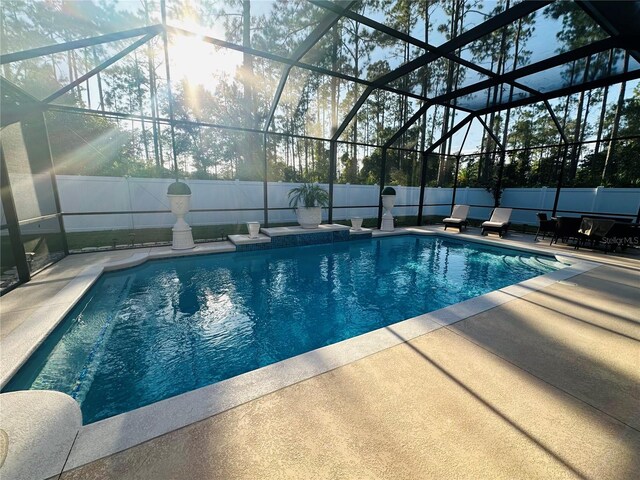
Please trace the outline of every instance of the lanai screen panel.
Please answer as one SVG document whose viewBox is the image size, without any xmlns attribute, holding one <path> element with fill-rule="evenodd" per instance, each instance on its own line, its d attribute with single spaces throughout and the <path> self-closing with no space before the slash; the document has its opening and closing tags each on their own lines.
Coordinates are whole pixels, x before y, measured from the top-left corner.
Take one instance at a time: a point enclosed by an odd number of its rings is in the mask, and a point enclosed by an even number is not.
<svg viewBox="0 0 640 480">
<path fill-rule="evenodd" d="M 45 46 L 143 27 L 160 23 L 160 13 L 156 2 L 133 2 L 129 0 L 113 0 L 103 3 L 95 1 L 67 1 L 63 2 L 6 0 L 2 2 L 0 9 L 3 19 L 3 25 L 0 44 L 0 50 L 2 54 L 17 52 Z M 149 7 L 145 12 L 145 4 Z"/>
<path fill-rule="evenodd" d="M 321 74 L 297 67 L 293 67 L 291 71 L 276 110 L 270 131 L 328 139 L 331 138 L 333 130 L 339 125 L 349 111 L 351 103 L 346 99 L 354 83 L 328 75 Z"/>
<path fill-rule="evenodd" d="M 371 80 L 391 71 L 425 53 L 424 50 L 348 18 L 343 18 L 320 39 L 302 59 L 304 63 L 329 69 L 334 72 L 343 73 L 362 79 Z"/>
</svg>

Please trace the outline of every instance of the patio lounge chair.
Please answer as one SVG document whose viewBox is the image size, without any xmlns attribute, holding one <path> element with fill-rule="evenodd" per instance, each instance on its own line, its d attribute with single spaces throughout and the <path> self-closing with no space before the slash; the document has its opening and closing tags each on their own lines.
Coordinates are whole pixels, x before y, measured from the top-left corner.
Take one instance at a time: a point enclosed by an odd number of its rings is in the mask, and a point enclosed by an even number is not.
<svg viewBox="0 0 640 480">
<path fill-rule="evenodd" d="M 544 239 L 547 234 L 551 234 L 552 237 L 555 233 L 556 227 L 556 219 L 547 219 L 547 213 L 539 212 L 535 215 L 537 215 L 539 221 L 539 225 L 534 241 L 537 241 L 539 235 L 542 234 L 542 239 Z"/>
<path fill-rule="evenodd" d="M 470 206 L 466 205 L 455 205 L 453 209 L 450 217 L 442 219 L 445 225 L 444 229 L 446 230 L 448 226 L 449 227 L 457 227 L 460 232 L 464 226 L 466 230 L 466 228 L 468 223 L 467 218 Z"/>
<path fill-rule="evenodd" d="M 506 234 L 510 225 L 510 217 L 512 212 L 512 208 L 495 208 L 492 213 L 490 220 L 482 223 L 482 228 L 481 233 L 483 236 L 487 232 L 498 232 L 499 236 L 502 237 Z"/>
</svg>

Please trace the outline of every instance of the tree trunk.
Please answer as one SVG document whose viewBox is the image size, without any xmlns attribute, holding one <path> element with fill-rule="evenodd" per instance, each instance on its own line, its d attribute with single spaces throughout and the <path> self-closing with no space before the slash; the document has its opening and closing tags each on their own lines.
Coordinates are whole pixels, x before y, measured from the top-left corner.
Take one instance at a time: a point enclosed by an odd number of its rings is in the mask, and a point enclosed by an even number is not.
<svg viewBox="0 0 640 480">
<path fill-rule="evenodd" d="M 515 39 L 514 48 L 514 56 L 512 68 L 512 71 L 516 71 L 519 57 L 519 48 L 520 38 L 522 26 L 522 18 L 518 22 Z M 503 128 L 503 133 L 502 137 L 503 149 L 507 149 L 508 136 L 509 130 L 510 119 L 511 109 L 507 109 L 504 123 Z M 513 98 L 514 87 L 512 84 L 510 87 L 508 101 L 511 102 Z M 504 52 L 501 53 L 504 55 Z"/>
<path fill-rule="evenodd" d="M 597 134 L 595 147 L 594 154 L 598 154 L 600 147 L 606 112 L 606 106 L 608 97 L 609 85 L 605 85 L 604 90 L 602 104 Z M 614 52 L 613 48 L 610 52 L 608 63 L 608 73 L 610 75 L 614 57 Z"/>
<path fill-rule="evenodd" d="M 143 96 L 142 83 L 139 78 L 139 80 L 137 83 L 136 93 L 138 104 L 139 113 L 141 117 L 141 121 L 142 137 L 145 155 L 145 159 L 147 166 L 150 162 L 150 157 L 148 144 L 147 137 L 147 132 L 144 117 L 144 107 Z M 141 71 L 140 66 L 138 60 L 137 52 L 134 52 L 134 58 L 136 69 L 136 73 L 139 77 L 141 75 Z"/>
<path fill-rule="evenodd" d="M 252 83 L 253 71 L 253 60 L 252 56 L 243 51 L 243 73 L 242 77 L 243 81 L 244 104 L 245 110 L 245 126 L 250 129 L 253 125 L 252 118 L 253 109 L 252 107 L 253 99 Z M 242 20 L 243 30 L 243 47 L 247 48 L 251 48 L 251 4 L 250 0 L 242 0 L 243 10 Z"/>
<path fill-rule="evenodd" d="M 569 168 L 566 173 L 566 184 L 574 180 L 577 172 L 577 167 L 579 159 L 579 147 L 577 143 L 579 140 L 582 123 L 582 117 L 584 105 L 585 92 L 581 91 L 579 97 L 578 108 L 573 137 L 574 143 L 571 148 Z M 591 57 L 589 56 L 586 61 L 583 76 L 583 83 L 587 81 L 587 80 Z"/>
<path fill-rule="evenodd" d="M 155 66 L 155 61 L 153 49 L 153 40 L 147 43 L 147 58 L 149 73 L 149 88 L 152 123 L 152 128 L 154 147 L 155 164 L 157 169 L 163 165 L 162 157 L 161 132 L 160 125 L 158 121 L 158 109 L 157 88 Z M 147 24 L 150 23 L 148 0 L 144 0 L 143 5 Z M 100 92 L 101 104 L 104 105 L 102 98 L 102 89 L 100 79 L 98 76 L 99 88 Z M 214 173 L 217 177 L 217 166 Z"/>
<path fill-rule="evenodd" d="M 615 138 L 617 138 L 621 114 L 624 107 L 624 99 L 626 91 L 626 81 L 621 83 L 619 96 L 618 97 L 611 136 L 611 140 L 609 141 L 608 148 L 602 175 L 602 181 L 604 182 L 610 174 L 610 170 L 612 166 L 612 159 L 615 149 Z M 629 62 L 629 55 L 628 51 L 625 51 L 624 69 L 623 70 L 625 74 L 628 70 Z"/>
</svg>

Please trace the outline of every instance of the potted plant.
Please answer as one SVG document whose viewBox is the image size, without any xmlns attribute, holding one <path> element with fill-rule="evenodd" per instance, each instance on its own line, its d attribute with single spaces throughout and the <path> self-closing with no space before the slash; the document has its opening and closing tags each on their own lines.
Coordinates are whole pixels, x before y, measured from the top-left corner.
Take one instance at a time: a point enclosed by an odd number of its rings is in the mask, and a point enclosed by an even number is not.
<svg viewBox="0 0 640 480">
<path fill-rule="evenodd" d="M 306 229 L 317 228 L 322 221 L 322 216 L 321 207 L 328 207 L 329 199 L 328 192 L 316 184 L 305 183 L 292 189 L 288 192 L 289 206 L 296 209 L 297 220 L 301 227 Z"/>
<path fill-rule="evenodd" d="M 394 220 L 391 211 L 395 203 L 396 196 L 396 192 L 394 188 L 387 186 L 381 191 L 382 204 L 385 211 L 382 218 L 381 231 L 394 231 Z"/>
<path fill-rule="evenodd" d="M 188 249 L 195 247 L 192 235 L 191 228 L 183 218 L 189 212 L 190 206 L 191 190 L 187 184 L 177 180 L 170 185 L 167 192 L 170 203 L 172 213 L 178 218 L 172 230 L 173 234 L 172 249 Z"/>
</svg>

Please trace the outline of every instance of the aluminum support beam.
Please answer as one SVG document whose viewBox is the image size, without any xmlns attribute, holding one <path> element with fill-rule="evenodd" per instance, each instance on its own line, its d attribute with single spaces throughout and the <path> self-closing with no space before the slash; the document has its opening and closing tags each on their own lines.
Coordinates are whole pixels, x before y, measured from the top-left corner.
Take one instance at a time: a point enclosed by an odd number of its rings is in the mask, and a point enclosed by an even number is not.
<svg viewBox="0 0 640 480">
<path fill-rule="evenodd" d="M 363 79 L 339 72 L 316 66 L 299 61 L 295 61 L 291 58 L 246 47 L 208 36 L 198 36 L 201 41 L 224 48 L 246 53 L 251 55 L 284 64 L 293 66 L 324 75 L 342 79 L 367 86 L 373 85 L 373 81 Z M 419 95 L 386 86 L 380 88 L 384 90 L 400 94 L 420 100 L 426 100 L 426 98 Z M 190 36 L 196 36 L 193 32 L 175 27 L 167 26 L 166 29 L 169 33 Z"/>
<path fill-rule="evenodd" d="M 504 150 L 504 147 L 502 143 L 489 127 L 483 119 L 478 115 L 477 118 L 478 120 L 482 125 L 485 130 L 496 144 L 501 150 Z"/>
<path fill-rule="evenodd" d="M 467 124 L 476 116 L 473 114 L 469 114 L 451 129 L 436 142 L 431 145 L 423 154 L 420 188 L 418 213 L 417 224 L 418 226 L 422 225 L 423 208 L 425 188 L 426 186 L 427 160 L 429 155 Z"/>
<path fill-rule="evenodd" d="M 373 81 L 373 88 L 367 88 L 347 115 L 331 139 L 337 140 L 356 114 L 358 110 L 374 89 L 385 85 L 405 75 L 442 57 L 442 54 L 450 53 L 496 30 L 509 24 L 522 17 L 534 12 L 550 3 L 550 1 L 526 1 L 518 4 L 448 41 L 439 48 L 441 53 L 437 54 L 430 52 L 426 53 L 386 74 Z"/>
<path fill-rule="evenodd" d="M 268 157 L 267 136 L 266 132 L 263 136 L 263 151 L 264 155 L 263 160 L 263 223 L 265 228 L 269 228 L 268 207 Z"/>
<path fill-rule="evenodd" d="M 610 35 L 614 36 L 627 35 L 635 37 L 635 40 L 629 42 L 630 55 L 638 62 L 640 62 L 640 38 L 638 35 L 638 25 L 640 25 L 640 9 L 637 1 L 615 1 L 609 0 L 605 2 L 601 1 L 587 1 L 581 0 L 575 2 L 590 16 Z"/>
<path fill-rule="evenodd" d="M 384 188 L 386 180 L 386 167 L 388 151 L 388 147 L 386 144 L 382 149 L 382 157 L 380 175 L 380 183 L 379 188 L 378 203 L 377 228 L 380 229 L 381 225 L 383 212 L 382 199 L 382 192 Z"/>
<path fill-rule="evenodd" d="M 516 82 L 516 80 L 559 66 L 563 65 L 582 58 L 618 47 L 622 44 L 619 39 L 611 38 L 607 39 L 557 55 L 545 60 L 528 65 L 512 71 L 499 75 L 492 72 L 493 78 L 481 81 L 449 93 L 433 97 L 433 101 L 437 103 L 447 103 L 454 99 L 493 87 L 504 83 L 511 84 L 515 87 L 526 91 L 534 95 L 543 95 L 539 91 L 520 83 Z"/>
<path fill-rule="evenodd" d="M 334 198 L 333 198 L 335 174 L 337 166 L 337 142 L 333 140 L 330 143 L 330 151 L 329 174 L 329 197 L 328 218 L 328 222 L 330 225 L 333 221 L 333 210 Z"/>
<path fill-rule="evenodd" d="M 390 36 L 413 45 L 475 71 L 483 74 L 491 78 L 499 76 L 490 70 L 477 65 L 470 61 L 463 59 L 459 56 L 423 41 L 417 39 L 405 33 L 389 27 L 381 23 L 359 14 L 349 9 L 344 16 L 382 32 Z M 311 2 L 320 7 L 334 11 L 337 11 L 338 7 L 331 2 L 326 0 L 310 0 Z M 527 87 L 517 84 L 514 80 L 509 83 L 516 87 L 526 89 Z"/>
<path fill-rule="evenodd" d="M 425 114 L 429 107 L 434 104 L 430 102 L 425 102 L 412 116 L 388 141 L 383 145 L 383 148 L 388 148 L 394 143 L 418 120 Z"/>
<path fill-rule="evenodd" d="M 149 41 L 157 35 L 157 33 L 151 33 L 133 43 L 115 55 L 88 72 L 44 99 L 42 102 L 46 104 L 53 101 L 87 80 L 94 75 L 102 71 L 126 56 Z"/>
<path fill-rule="evenodd" d="M 339 20 L 342 16 L 342 13 L 356 3 L 355 1 L 350 1 L 343 7 L 339 7 L 343 12 L 329 12 L 303 42 L 295 49 L 290 58 L 291 62 L 298 62 L 303 58 L 305 54 L 309 52 L 316 44 Z M 274 116 L 277 107 L 286 84 L 290 72 L 293 67 L 293 63 L 290 63 L 284 67 L 267 119 L 264 130 L 268 131 Z"/>
<path fill-rule="evenodd" d="M 162 31 L 162 25 L 155 25 L 147 27 L 124 31 L 111 33 L 104 35 L 56 44 L 22 51 L 8 54 L 0 55 L 0 65 L 6 64 L 52 54 L 64 52 L 71 50 L 88 47 L 120 40 L 132 38 L 150 34 L 156 35 Z"/>
<path fill-rule="evenodd" d="M 544 102 L 545 106 L 555 125 L 561 137 L 561 141 L 558 146 L 558 148 L 564 144 L 562 159 L 560 165 L 556 190 L 552 212 L 552 216 L 556 217 L 557 208 L 562 187 L 564 171 L 568 149 L 568 139 L 561 124 L 558 119 L 549 102 L 546 99 Z"/>
<path fill-rule="evenodd" d="M 6 220 L 9 234 L 11 249 L 18 275 L 19 282 L 23 283 L 30 280 L 30 273 L 23 244 L 21 237 L 17 212 L 10 182 L 5 158 L 1 142 L 0 143 L 0 197 Z"/>
<path fill-rule="evenodd" d="M 458 182 L 459 169 L 462 151 L 468 137 L 472 123 L 472 120 L 468 124 L 466 132 L 456 158 L 456 164 L 454 176 L 454 182 L 453 186 L 451 207 L 452 211 L 455 204 L 456 194 L 457 190 Z"/>
<path fill-rule="evenodd" d="M 629 72 L 604 78 L 548 92 L 541 93 L 537 96 L 526 98 L 505 103 L 475 111 L 476 115 L 484 115 L 508 109 L 542 102 L 556 98 L 594 89 L 640 78 L 640 69 Z"/>
</svg>

